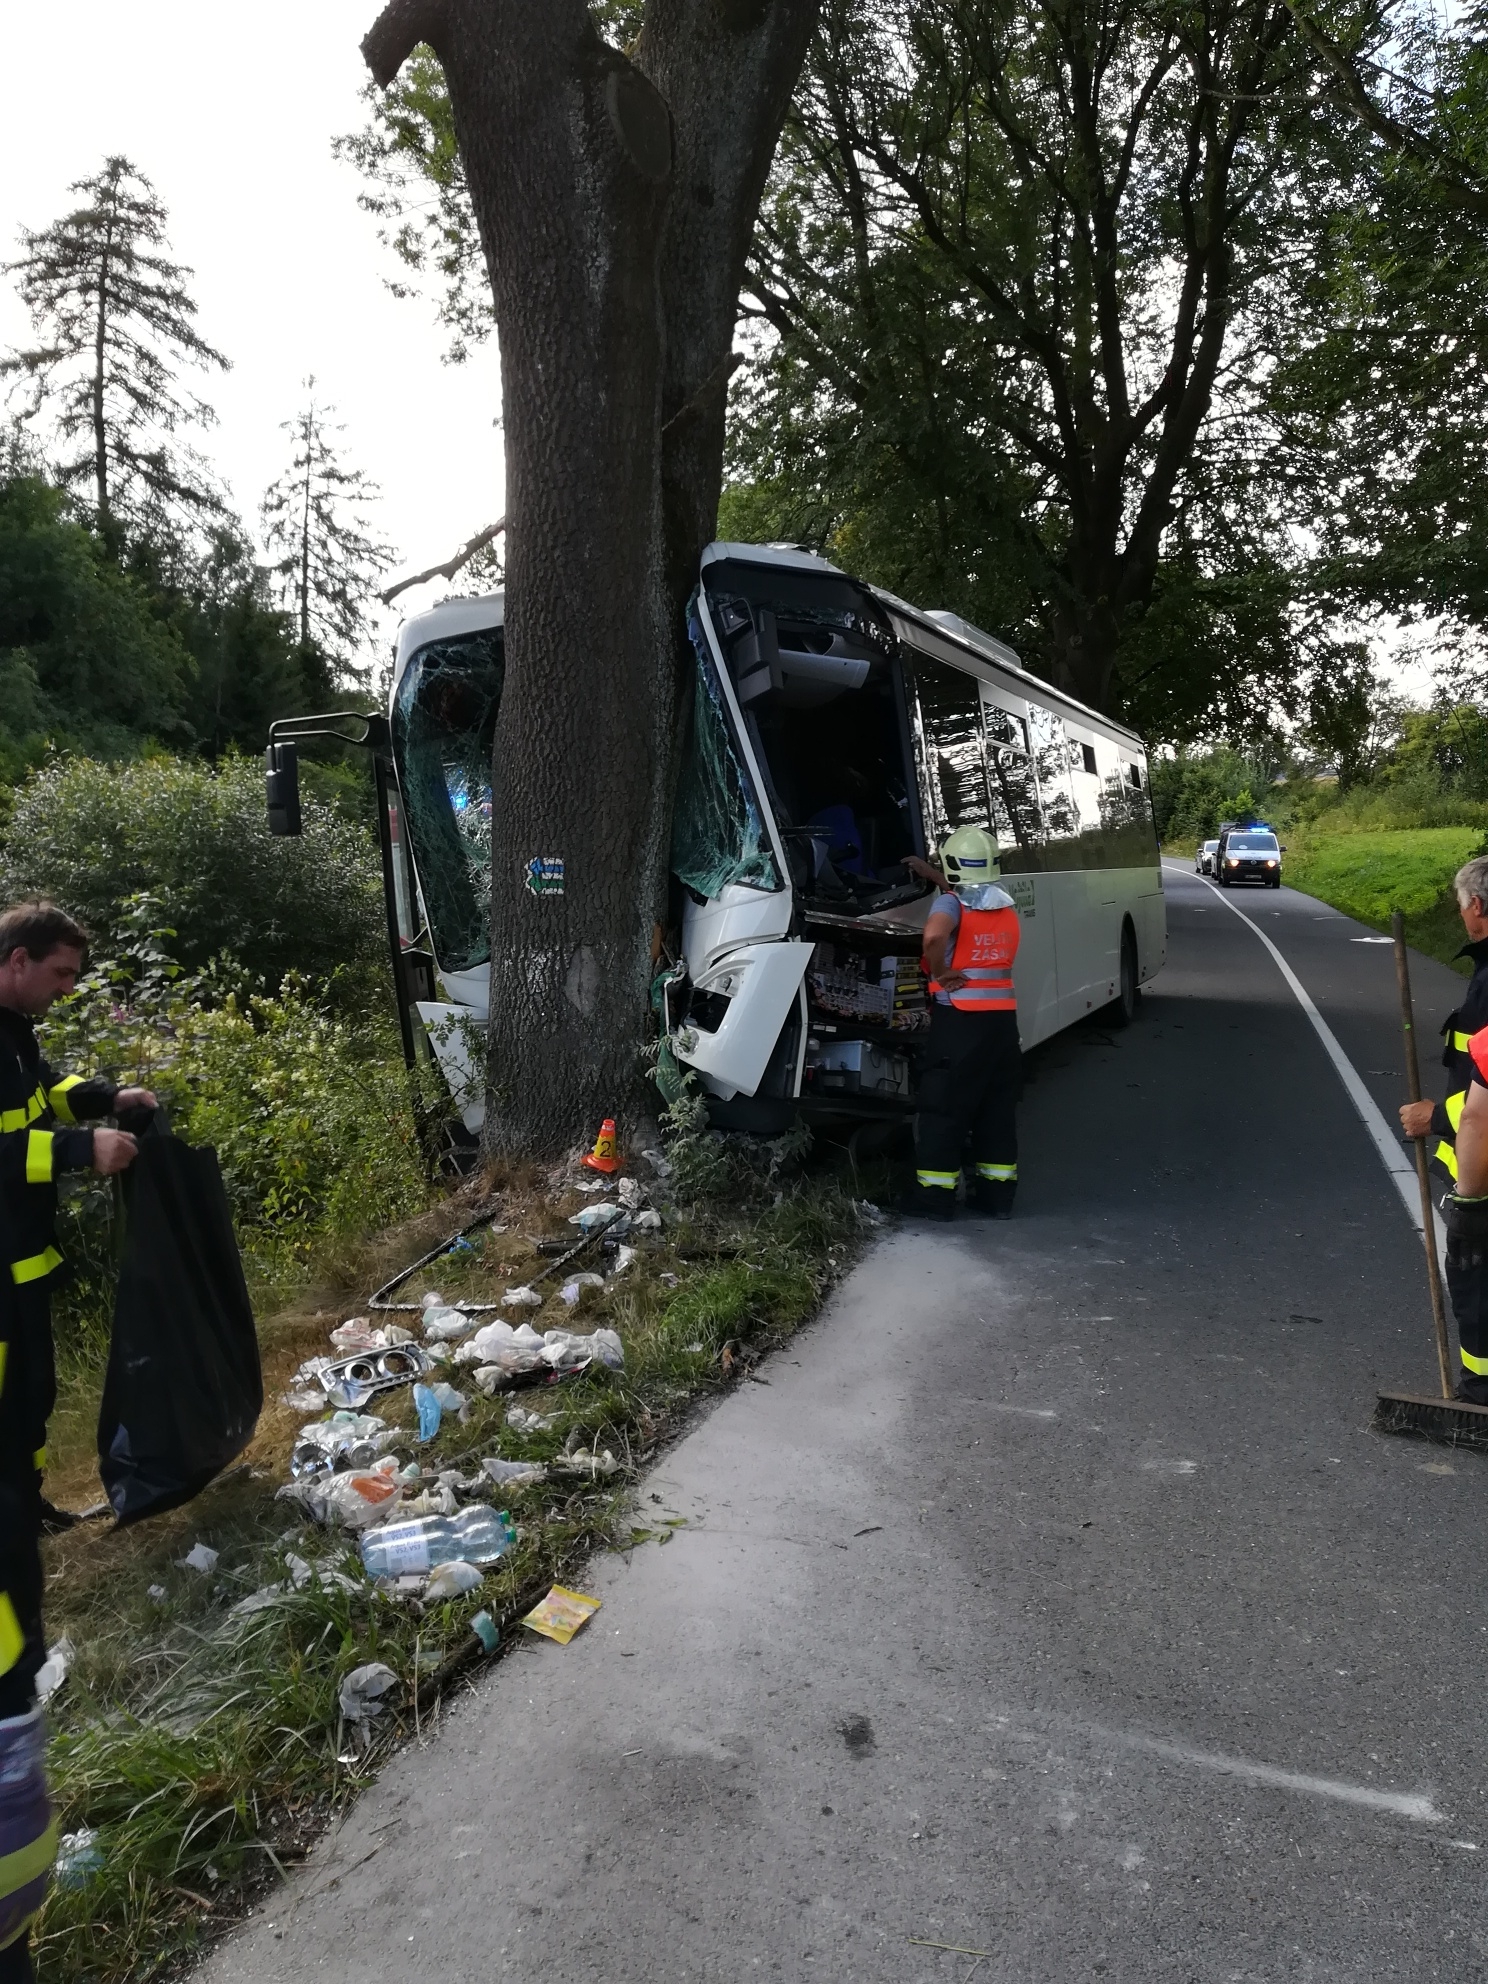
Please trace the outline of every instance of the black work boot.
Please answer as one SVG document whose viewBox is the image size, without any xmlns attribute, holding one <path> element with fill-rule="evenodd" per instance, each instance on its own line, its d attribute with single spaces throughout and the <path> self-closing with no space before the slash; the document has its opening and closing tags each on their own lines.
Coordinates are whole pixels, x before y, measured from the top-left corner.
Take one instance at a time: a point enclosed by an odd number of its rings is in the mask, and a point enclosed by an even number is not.
<svg viewBox="0 0 1488 1984">
<path fill-rule="evenodd" d="M 52 1535 L 64 1533 L 79 1524 L 82 1519 L 77 1513 L 59 1508 L 43 1497 L 41 1501 L 41 1529 L 43 1534 Z"/>
<path fill-rule="evenodd" d="M 954 1220 L 956 1212 L 956 1194 L 954 1189 L 938 1186 L 927 1186 L 916 1182 L 910 1189 L 904 1201 L 903 1210 L 910 1216 L 945 1222 Z"/>
<path fill-rule="evenodd" d="M 1464 1373 L 1454 1390 L 1453 1396 L 1455 1400 L 1488 1407 L 1488 1377 Z"/>
<path fill-rule="evenodd" d="M 972 1205 L 976 1213 L 1002 1220 L 1012 1219 L 1017 1186 L 1014 1180 L 989 1180 L 978 1177 L 975 1181 Z"/>
</svg>

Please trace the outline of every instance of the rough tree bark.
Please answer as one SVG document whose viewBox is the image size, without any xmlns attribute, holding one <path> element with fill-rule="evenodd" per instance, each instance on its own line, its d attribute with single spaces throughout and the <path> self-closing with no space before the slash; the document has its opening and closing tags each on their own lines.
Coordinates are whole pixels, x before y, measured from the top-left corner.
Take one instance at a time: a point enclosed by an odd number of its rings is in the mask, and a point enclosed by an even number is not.
<svg viewBox="0 0 1488 1984">
<path fill-rule="evenodd" d="M 715 529 L 732 336 L 744 261 L 771 158 L 820 0 L 650 0 L 629 57 L 602 41 L 582 0 L 391 0 L 362 46 L 375 79 L 386 86 L 418 43 L 431 45 L 446 71 L 460 152 L 489 268 L 501 354 L 507 465 L 506 682 L 495 742 L 490 1061 L 486 1140 L 492 1152 L 551 1152 L 592 1131 L 603 1113 L 631 1119 L 644 1105 L 639 1066 L 655 925 L 664 906 L 676 693 L 685 656 L 683 613 L 700 551 Z M 562 859 L 563 893 L 532 893 L 528 862 Z"/>
</svg>

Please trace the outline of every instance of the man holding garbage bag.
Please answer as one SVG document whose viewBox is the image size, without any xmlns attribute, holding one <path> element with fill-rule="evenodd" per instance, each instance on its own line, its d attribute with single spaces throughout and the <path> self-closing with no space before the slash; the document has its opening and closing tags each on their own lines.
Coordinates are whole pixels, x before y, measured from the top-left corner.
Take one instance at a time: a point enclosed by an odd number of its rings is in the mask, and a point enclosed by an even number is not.
<svg viewBox="0 0 1488 1984">
<path fill-rule="evenodd" d="M 41 1614 L 43 1577 L 39 1546 L 44 1527 L 68 1527 L 69 1519 L 46 1503 L 42 1491 L 47 1421 L 56 1399 L 50 1313 L 50 1288 L 63 1260 L 56 1246 L 57 1179 L 65 1172 L 90 1169 L 104 1177 L 122 1172 L 136 1157 L 135 1138 L 115 1128 L 86 1126 L 121 1109 L 155 1107 L 151 1091 L 56 1074 L 42 1058 L 34 1024 L 58 998 L 72 991 L 83 965 L 88 935 L 74 919 L 50 903 L 28 901 L 0 912 L 0 1273 L 0 1984 L 17 1984 L 33 1976 L 27 1945 L 30 1920 L 41 1904 L 55 1847 L 55 1826 L 42 1775 L 43 1737 L 34 1681 L 46 1655 Z"/>
</svg>

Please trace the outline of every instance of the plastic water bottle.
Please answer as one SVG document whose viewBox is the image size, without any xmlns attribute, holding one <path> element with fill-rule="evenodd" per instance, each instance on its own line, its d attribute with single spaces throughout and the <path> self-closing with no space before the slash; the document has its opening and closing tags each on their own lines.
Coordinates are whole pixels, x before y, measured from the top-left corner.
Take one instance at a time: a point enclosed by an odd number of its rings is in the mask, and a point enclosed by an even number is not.
<svg viewBox="0 0 1488 1984">
<path fill-rule="evenodd" d="M 516 1541 L 516 1532 L 508 1514 L 477 1504 L 452 1517 L 428 1517 L 388 1524 L 364 1532 L 359 1543 L 366 1571 L 373 1577 L 426 1572 L 441 1564 L 457 1561 L 486 1565 L 499 1559 Z"/>
</svg>

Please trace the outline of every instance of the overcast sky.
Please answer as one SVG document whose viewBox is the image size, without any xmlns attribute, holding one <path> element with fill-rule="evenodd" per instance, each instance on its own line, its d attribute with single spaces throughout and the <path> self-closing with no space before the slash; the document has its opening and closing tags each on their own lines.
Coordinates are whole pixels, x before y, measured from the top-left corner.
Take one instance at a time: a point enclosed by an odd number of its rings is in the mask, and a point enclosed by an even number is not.
<svg viewBox="0 0 1488 1984">
<path fill-rule="evenodd" d="M 395 266 L 357 202 L 358 175 L 331 157 L 331 140 L 366 121 L 359 93 L 366 76 L 358 48 L 380 0 L 261 0 L 247 12 L 182 0 L 69 0 L 69 5 L 6 9 L 6 106 L 0 122 L 0 261 L 15 258 L 19 226 L 42 227 L 69 208 L 68 183 L 93 172 L 109 152 L 122 152 L 152 180 L 169 211 L 173 254 L 192 268 L 202 334 L 233 360 L 233 371 L 206 383 L 221 424 L 197 442 L 227 480 L 241 514 L 255 524 L 260 495 L 282 467 L 287 443 L 279 425 L 296 411 L 307 373 L 341 412 L 347 457 L 381 484 L 380 524 L 399 557 L 399 574 L 448 558 L 469 535 L 501 515 L 504 479 L 494 347 L 458 367 L 442 363 L 445 340 L 430 302 L 392 298 L 384 284 Z M 0 278 L 0 348 L 25 339 L 28 325 L 9 278 Z M 414 611 L 448 588 L 441 582 L 399 602 Z"/>
</svg>

